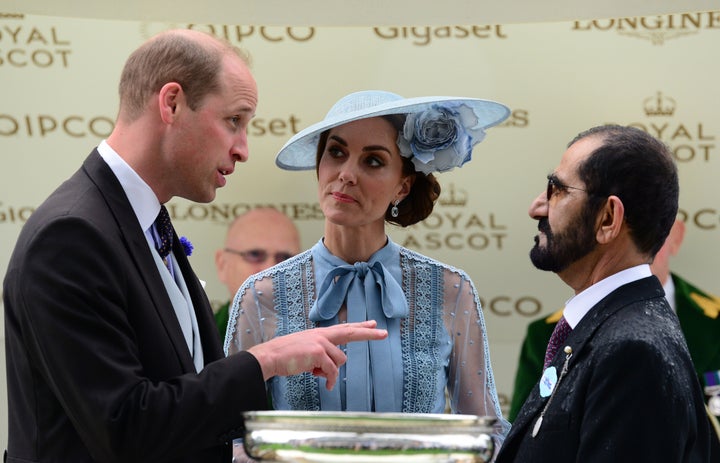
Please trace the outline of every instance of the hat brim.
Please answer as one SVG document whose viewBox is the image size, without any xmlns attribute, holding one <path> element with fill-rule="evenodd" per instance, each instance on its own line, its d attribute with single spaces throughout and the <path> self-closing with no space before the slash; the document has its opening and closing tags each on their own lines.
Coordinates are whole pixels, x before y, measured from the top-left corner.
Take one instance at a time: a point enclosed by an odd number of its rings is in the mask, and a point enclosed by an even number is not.
<svg viewBox="0 0 720 463">
<path fill-rule="evenodd" d="M 484 129 L 497 125 L 509 117 L 510 109 L 503 104 L 488 100 L 457 97 L 433 96 L 410 98 L 380 104 L 372 108 L 346 113 L 336 117 L 327 118 L 302 130 L 289 139 L 277 154 L 275 161 L 277 166 L 285 170 L 306 170 L 315 169 L 317 145 L 321 134 L 327 130 L 354 121 L 367 118 L 396 114 L 408 114 L 424 111 L 439 103 L 461 103 L 472 108 L 478 120 L 478 125 Z"/>
</svg>

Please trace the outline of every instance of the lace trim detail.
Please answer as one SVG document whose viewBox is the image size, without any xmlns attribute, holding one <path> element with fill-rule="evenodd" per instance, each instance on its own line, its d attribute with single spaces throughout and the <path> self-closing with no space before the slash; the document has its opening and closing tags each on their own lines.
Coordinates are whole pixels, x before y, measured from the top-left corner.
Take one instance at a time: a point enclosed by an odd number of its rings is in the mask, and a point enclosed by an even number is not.
<svg viewBox="0 0 720 463">
<path fill-rule="evenodd" d="M 442 317 L 442 306 L 444 299 L 444 270 L 457 274 L 467 284 L 472 293 L 478 312 L 477 324 L 482 334 L 483 353 L 485 360 L 485 371 L 477 374 L 484 374 L 486 387 L 491 391 L 492 405 L 496 416 L 502 417 L 490 359 L 489 347 L 485 333 L 487 332 L 479 296 L 468 274 L 463 270 L 435 260 L 409 249 L 400 247 L 400 263 L 403 275 L 403 288 L 409 301 L 411 317 L 403 321 L 401 334 L 403 365 L 406 373 L 403 391 L 403 412 L 411 412 L 420 413 L 427 412 L 437 399 L 435 385 L 445 360 L 440 356 L 438 343 L 445 329 Z M 506 434 L 509 424 L 505 420 L 501 420 Z"/>
<path fill-rule="evenodd" d="M 275 290 L 275 306 L 278 310 L 278 322 L 276 336 L 302 331 L 314 327 L 314 323 L 308 317 L 309 311 L 315 298 L 315 285 L 311 251 L 302 254 L 303 258 L 299 264 L 291 266 L 284 272 L 279 272 L 273 276 L 273 283 Z M 286 400 L 292 410 L 320 410 L 319 385 L 317 380 L 310 372 L 297 375 L 286 377 Z"/>
<path fill-rule="evenodd" d="M 428 260 L 418 259 L 422 255 L 407 253 L 403 248 L 399 257 L 403 276 L 403 289 L 409 300 L 411 316 L 403 321 L 401 331 L 402 354 L 405 377 L 403 389 L 402 412 L 415 413 L 430 413 L 436 401 L 436 374 L 442 363 L 437 350 L 437 340 L 442 328 L 442 321 L 434 307 L 439 307 L 442 303 L 443 289 L 437 265 Z"/>
<path fill-rule="evenodd" d="M 239 305 L 238 304 L 247 289 L 247 287 L 243 285 L 234 297 L 229 306 L 229 311 L 228 315 L 229 319 L 228 325 L 228 329 L 223 347 L 225 357 L 228 356 L 232 340 L 236 340 L 240 337 L 235 335 L 236 331 L 236 321 L 242 310 L 238 310 Z"/>
</svg>

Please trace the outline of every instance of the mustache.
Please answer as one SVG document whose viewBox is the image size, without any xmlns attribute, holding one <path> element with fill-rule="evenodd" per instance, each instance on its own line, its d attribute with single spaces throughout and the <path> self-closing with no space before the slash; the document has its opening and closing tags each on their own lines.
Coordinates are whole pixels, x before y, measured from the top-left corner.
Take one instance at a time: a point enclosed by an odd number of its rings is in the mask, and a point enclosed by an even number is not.
<svg viewBox="0 0 720 463">
<path fill-rule="evenodd" d="M 547 218 L 541 218 L 538 222 L 538 230 L 543 233 L 547 235 L 549 235 L 551 231 L 549 224 L 549 222 Z"/>
</svg>

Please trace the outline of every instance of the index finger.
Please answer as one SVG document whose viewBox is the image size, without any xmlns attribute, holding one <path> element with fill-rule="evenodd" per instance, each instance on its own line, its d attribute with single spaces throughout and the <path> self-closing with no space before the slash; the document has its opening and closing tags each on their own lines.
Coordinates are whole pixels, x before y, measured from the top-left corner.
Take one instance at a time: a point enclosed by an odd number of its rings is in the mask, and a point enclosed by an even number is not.
<svg viewBox="0 0 720 463">
<path fill-rule="evenodd" d="M 385 339 L 388 334 L 387 330 L 374 328 L 377 323 L 373 320 L 369 320 L 363 322 L 347 323 L 324 328 L 326 338 L 335 345 L 347 344 L 348 342 L 370 340 L 378 340 Z"/>
</svg>

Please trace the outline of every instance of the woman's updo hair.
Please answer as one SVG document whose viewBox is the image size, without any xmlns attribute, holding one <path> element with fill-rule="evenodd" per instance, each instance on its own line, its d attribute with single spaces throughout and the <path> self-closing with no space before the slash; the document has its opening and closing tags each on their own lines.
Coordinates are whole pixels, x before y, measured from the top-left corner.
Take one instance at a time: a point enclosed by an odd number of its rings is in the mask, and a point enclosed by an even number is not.
<svg viewBox="0 0 720 463">
<path fill-rule="evenodd" d="M 430 215 L 441 192 L 441 186 L 433 174 L 425 174 L 416 171 L 410 158 L 401 156 L 403 164 L 403 175 L 415 177 L 409 193 L 397 206 L 398 210 L 398 217 L 393 217 L 391 213 L 393 205 L 388 206 L 385 216 L 385 221 L 404 227 L 413 225 L 425 219 Z M 389 121 L 399 134 L 403 129 L 406 116 L 398 114 L 381 116 L 385 120 Z M 320 134 L 316 155 L 316 175 L 318 172 L 319 161 L 324 152 L 330 129 Z"/>
<path fill-rule="evenodd" d="M 393 218 L 391 214 L 392 204 L 388 208 L 385 215 L 386 221 L 400 226 L 405 227 L 415 224 L 425 219 L 430 215 L 441 192 L 441 186 L 433 174 L 425 174 L 416 171 L 410 158 L 403 157 L 403 171 L 408 175 L 415 175 L 415 180 L 408 195 L 397 205 L 398 209 L 398 216 Z"/>
</svg>

